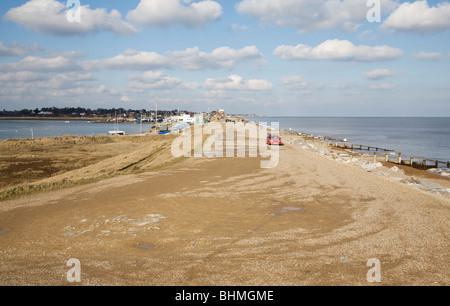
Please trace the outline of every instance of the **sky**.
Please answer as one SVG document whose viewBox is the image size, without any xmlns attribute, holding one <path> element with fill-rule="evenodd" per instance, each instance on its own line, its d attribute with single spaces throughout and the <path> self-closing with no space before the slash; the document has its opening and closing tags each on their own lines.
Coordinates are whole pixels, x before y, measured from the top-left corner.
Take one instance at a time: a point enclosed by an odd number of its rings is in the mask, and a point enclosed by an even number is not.
<svg viewBox="0 0 450 306">
<path fill-rule="evenodd" d="M 140 0 L 123 1 L 109 0 L 1 0 L 0 5 L 0 109 L 15 110 L 48 107 L 66 107 L 143 109 L 186 110 L 197 112 L 225 109 L 227 113 L 283 116 L 450 116 L 450 1 L 352 0 Z"/>
</svg>

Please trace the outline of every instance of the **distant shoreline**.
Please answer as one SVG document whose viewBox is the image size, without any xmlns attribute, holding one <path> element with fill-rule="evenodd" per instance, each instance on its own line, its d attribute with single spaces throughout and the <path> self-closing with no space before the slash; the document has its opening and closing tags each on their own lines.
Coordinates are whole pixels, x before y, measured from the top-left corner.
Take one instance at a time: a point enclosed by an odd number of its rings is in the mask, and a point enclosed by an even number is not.
<svg viewBox="0 0 450 306">
<path fill-rule="evenodd" d="M 0 120 L 56 120 L 69 121 L 71 120 L 76 121 L 74 120 L 81 121 L 107 121 L 107 119 L 89 118 L 81 118 L 73 117 L 75 118 L 69 117 L 0 117 Z"/>
<path fill-rule="evenodd" d="M 74 117 L 76 118 L 66 117 L 68 118 L 60 117 L 0 117 L 0 121 L 12 120 L 31 121 L 88 121 L 92 123 L 111 123 L 114 121 L 109 121 L 109 119 L 105 118 L 80 118 Z M 133 123 L 133 124 L 138 122 L 132 122 L 124 121 L 126 122 L 121 122 L 121 124 Z M 145 124 L 150 123 L 152 122 L 143 122 Z"/>
<path fill-rule="evenodd" d="M 107 118 L 100 118 L 102 119 L 96 118 L 89 118 L 69 117 L 0 117 L 0 120 L 50 120 L 73 121 L 103 121 L 107 122 Z"/>
</svg>

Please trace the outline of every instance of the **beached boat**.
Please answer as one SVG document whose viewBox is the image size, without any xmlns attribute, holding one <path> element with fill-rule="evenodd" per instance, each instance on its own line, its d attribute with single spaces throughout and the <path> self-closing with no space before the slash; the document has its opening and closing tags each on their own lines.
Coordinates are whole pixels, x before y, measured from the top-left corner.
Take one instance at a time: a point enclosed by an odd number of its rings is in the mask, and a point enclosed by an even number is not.
<svg viewBox="0 0 450 306">
<path fill-rule="evenodd" d="M 125 131 L 120 131 L 118 128 L 118 123 L 119 123 L 117 119 L 117 114 L 116 116 L 116 120 L 114 122 L 114 129 L 113 131 L 109 131 L 109 134 L 112 135 L 124 135 L 126 134 Z"/>
<path fill-rule="evenodd" d="M 118 123 L 115 123 L 114 125 L 114 129 L 113 131 L 109 131 L 109 134 L 112 135 L 124 135 L 127 133 L 124 131 L 120 131 L 118 128 Z"/>
<path fill-rule="evenodd" d="M 109 131 L 109 134 L 112 135 L 125 135 L 126 133 L 127 132 L 116 130 L 114 131 Z"/>
</svg>

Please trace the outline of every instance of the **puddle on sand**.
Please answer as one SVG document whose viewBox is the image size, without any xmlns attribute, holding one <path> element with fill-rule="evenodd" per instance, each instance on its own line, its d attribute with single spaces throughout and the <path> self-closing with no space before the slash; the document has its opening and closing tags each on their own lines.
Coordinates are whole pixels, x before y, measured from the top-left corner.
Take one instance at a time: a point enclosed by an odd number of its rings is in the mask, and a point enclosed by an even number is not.
<svg viewBox="0 0 450 306">
<path fill-rule="evenodd" d="M 173 174 L 161 173 L 156 175 L 158 177 L 165 177 L 170 176 Z"/>
<path fill-rule="evenodd" d="M 138 248 L 143 249 L 150 249 L 154 248 L 154 246 L 149 244 L 140 244 L 139 243 Z"/>
<path fill-rule="evenodd" d="M 281 213 L 282 214 L 286 214 L 287 212 L 302 211 L 302 209 L 297 207 L 283 207 Z"/>
</svg>

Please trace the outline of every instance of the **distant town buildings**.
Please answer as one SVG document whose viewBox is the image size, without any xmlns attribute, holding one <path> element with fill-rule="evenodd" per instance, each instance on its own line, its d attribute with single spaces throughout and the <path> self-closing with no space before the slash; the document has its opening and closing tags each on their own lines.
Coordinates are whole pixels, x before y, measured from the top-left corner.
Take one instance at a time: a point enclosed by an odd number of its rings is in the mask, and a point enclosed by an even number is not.
<svg viewBox="0 0 450 306">
<path fill-rule="evenodd" d="M 195 122 L 195 118 L 193 117 L 189 114 L 181 114 L 183 115 L 174 116 L 172 117 L 172 121 L 177 122 L 182 122 L 189 123 L 191 124 Z"/>
<path fill-rule="evenodd" d="M 69 118 L 80 118 L 87 119 L 91 118 L 98 121 L 139 122 L 160 122 L 165 121 L 189 123 L 190 124 L 201 124 L 213 120 L 223 120 L 227 119 L 227 115 L 225 109 L 221 109 L 205 112 L 192 112 L 178 109 L 170 111 L 160 110 L 146 110 L 145 109 L 137 110 L 119 108 L 105 109 L 98 109 L 94 110 L 87 108 L 75 107 L 66 107 L 62 108 L 52 107 L 45 107 L 41 109 L 28 109 L 9 111 L 6 110 L 0 111 L 0 117 L 43 117 L 60 118 L 66 120 Z"/>
</svg>

